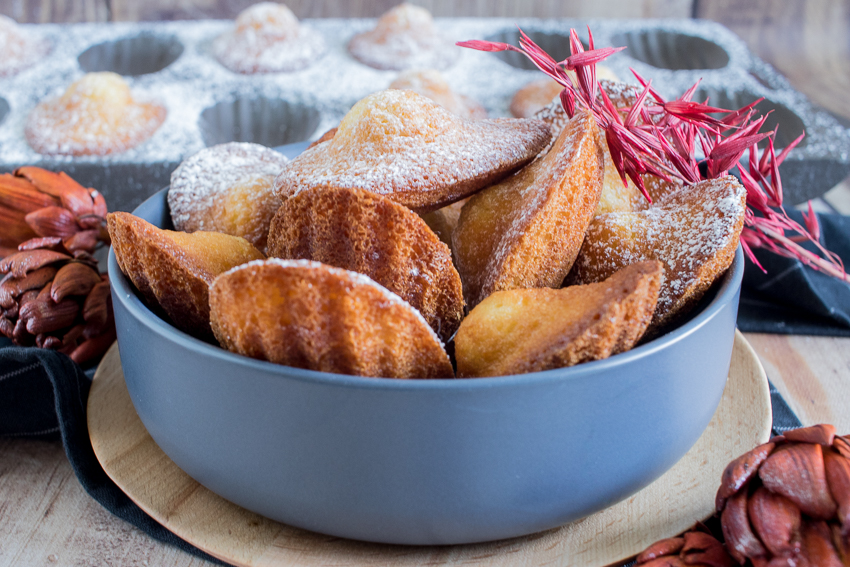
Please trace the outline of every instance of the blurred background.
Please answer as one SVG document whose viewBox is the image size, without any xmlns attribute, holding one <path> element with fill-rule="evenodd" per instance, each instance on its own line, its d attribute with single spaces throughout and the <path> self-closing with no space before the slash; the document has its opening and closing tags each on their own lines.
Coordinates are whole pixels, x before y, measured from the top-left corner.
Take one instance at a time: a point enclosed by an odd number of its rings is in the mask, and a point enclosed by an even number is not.
<svg viewBox="0 0 850 567">
<path fill-rule="evenodd" d="M 774 66 L 816 103 L 841 116 L 850 124 L 850 28 L 850 0 L 479 0 L 411 0 L 416 4 L 428 9 L 436 17 L 632 18 L 700 18 L 720 22 L 741 36 L 755 53 Z M 65 0 L 0 0 L 0 13 L 11 17 L 20 23 L 60 23 L 126 21 L 153 21 L 183 19 L 231 19 L 255 0 Z M 287 4 L 299 18 L 341 17 L 377 17 L 400 2 L 396 0 L 287 0 Z"/>
<path fill-rule="evenodd" d="M 428 9 L 436 17 L 583 18 L 696 18 L 716 21 L 728 27 L 745 41 L 753 52 L 772 65 L 788 78 L 795 88 L 837 117 L 843 125 L 850 126 L 850 0 L 451 0 L 411 0 L 416 4 Z M 0 0 L 0 13 L 11 17 L 21 23 L 61 23 L 127 21 L 155 21 L 185 19 L 232 19 L 255 0 L 52 0 Z M 377 17 L 400 2 L 396 0 L 287 0 L 287 4 L 299 18 L 349 17 Z M 846 182 L 825 196 L 831 207 L 846 214 L 850 211 L 850 183 Z"/>
</svg>

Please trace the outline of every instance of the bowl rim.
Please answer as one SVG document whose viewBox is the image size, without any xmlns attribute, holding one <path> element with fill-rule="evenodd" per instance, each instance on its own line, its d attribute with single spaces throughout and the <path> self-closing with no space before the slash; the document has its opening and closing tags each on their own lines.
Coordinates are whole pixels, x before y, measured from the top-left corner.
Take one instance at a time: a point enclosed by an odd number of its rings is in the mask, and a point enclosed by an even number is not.
<svg viewBox="0 0 850 567">
<path fill-rule="evenodd" d="M 219 346 L 205 342 L 179 330 L 153 312 L 141 301 L 134 288 L 118 266 L 113 247 L 108 252 L 108 275 L 114 298 L 121 303 L 133 319 L 161 337 L 199 355 L 208 356 L 225 363 L 242 365 L 252 371 L 295 380 L 343 387 L 381 390 L 446 391 L 464 391 L 496 388 L 529 387 L 553 382 L 576 380 L 610 370 L 650 356 L 688 338 L 710 322 L 734 298 L 741 286 L 744 268 L 743 250 L 738 245 L 732 264 L 714 285 L 719 285 L 713 299 L 688 321 L 675 329 L 631 350 L 600 360 L 586 362 L 575 366 L 530 373 L 478 378 L 412 379 L 391 379 L 338 374 L 298 368 L 256 359 L 230 352 Z M 145 200 L 133 213 L 155 199 L 165 199 L 166 187 Z"/>
</svg>

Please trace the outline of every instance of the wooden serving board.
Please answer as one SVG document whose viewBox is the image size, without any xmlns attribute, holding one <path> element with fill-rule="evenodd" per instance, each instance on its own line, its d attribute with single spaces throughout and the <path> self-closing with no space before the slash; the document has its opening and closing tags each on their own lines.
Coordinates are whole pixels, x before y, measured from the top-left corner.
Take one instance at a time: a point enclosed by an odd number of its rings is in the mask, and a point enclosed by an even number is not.
<svg viewBox="0 0 850 567">
<path fill-rule="evenodd" d="M 113 345 L 97 370 L 88 403 L 88 423 L 93 449 L 108 475 L 146 512 L 177 535 L 214 556 L 236 566 L 285 566 L 470 565 L 550 565 L 596 567 L 620 562 L 636 554 L 658 539 L 673 536 L 711 515 L 721 473 L 729 461 L 769 438 L 772 417 L 767 379 L 755 353 L 740 333 L 736 335 L 729 377 L 722 400 L 710 424 L 695 446 L 666 474 L 635 495 L 603 511 L 561 527 L 533 535 L 483 544 L 434 547 L 393 546 L 359 542 L 309 532 L 272 521 L 224 500 L 197 483 L 167 457 L 149 435 L 135 411 L 125 385 L 117 346 Z"/>
</svg>

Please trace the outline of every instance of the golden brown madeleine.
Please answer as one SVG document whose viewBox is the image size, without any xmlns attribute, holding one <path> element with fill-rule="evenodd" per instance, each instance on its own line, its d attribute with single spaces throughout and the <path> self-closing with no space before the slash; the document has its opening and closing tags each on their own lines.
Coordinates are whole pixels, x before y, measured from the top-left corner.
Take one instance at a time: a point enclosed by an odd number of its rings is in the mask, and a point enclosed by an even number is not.
<svg viewBox="0 0 850 567">
<path fill-rule="evenodd" d="M 529 119 L 468 120 L 455 115 L 428 99 L 411 91 L 385 90 L 368 96 L 357 103 L 343 119 L 332 139 L 309 149 L 291 161 L 275 181 L 275 188 L 284 199 L 308 188 L 325 186 L 359 188 L 383 195 L 418 212 L 439 209 L 503 178 L 532 160 L 549 140 L 549 128 L 540 121 Z"/>
<path fill-rule="evenodd" d="M 280 205 L 280 200 L 273 188 L 274 179 L 289 160 L 280 153 L 258 144 L 233 142 L 206 148 L 187 158 L 172 173 L 167 197 L 175 230 L 186 232 L 203 231 L 219 232 L 245 238 L 261 251 L 265 252 L 270 222 Z"/>
<path fill-rule="evenodd" d="M 696 304 L 716 278 L 731 265 L 744 223 L 746 191 L 734 177 L 726 176 L 691 185 L 658 200 L 655 206 L 643 211 L 609 213 L 595 218 L 588 227 L 580 253 L 568 278 L 567 283 L 582 284 L 601 281 L 629 264 L 647 260 L 660 260 L 665 266 L 665 275 L 649 334 L 655 333 L 663 326 L 682 316 Z"/>
<path fill-rule="evenodd" d="M 419 69 L 402 72 L 388 87 L 394 89 L 410 90 L 428 98 L 452 112 L 465 118 L 473 119 L 486 118 L 488 113 L 483 106 L 472 98 L 454 92 L 441 73 L 433 69 Z"/>
<path fill-rule="evenodd" d="M 40 102 L 29 114 L 25 129 L 25 136 L 30 146 L 36 151 L 43 154 L 82 155 L 105 155 L 123 152 L 136 146 L 149 139 L 164 121 L 166 116 L 166 109 L 159 104 L 137 100 L 133 95 L 128 85 L 121 76 L 110 72 L 87 73 L 68 87 L 62 96 Z"/>
<path fill-rule="evenodd" d="M 459 377 L 501 376 L 548 370 L 604 358 L 631 348 L 642 336 L 653 314 L 663 273 L 661 262 L 652 261 L 634 264 L 619 271 L 604 282 L 558 289 L 542 288 L 495 292 L 474 308 L 464 320 L 455 338 L 455 353 Z"/>
<path fill-rule="evenodd" d="M 451 40 L 439 33 L 429 10 L 405 2 L 396 6 L 385 13 L 379 18 L 374 29 L 357 34 L 348 43 L 348 50 L 353 57 L 365 64 L 378 69 L 392 69 L 397 70 L 417 68 L 429 68 L 440 69 L 450 66 L 457 59 L 459 50 Z"/>
<path fill-rule="evenodd" d="M 599 142 L 604 154 L 604 171 L 603 186 L 599 202 L 594 215 L 597 216 L 611 212 L 630 212 L 645 210 L 666 196 L 681 189 L 683 185 L 681 181 L 677 180 L 666 181 L 658 177 L 648 174 L 642 175 L 644 186 L 652 199 L 652 204 L 646 199 L 631 179 L 624 185 L 614 163 L 605 139 L 604 131 L 599 129 Z"/>
<path fill-rule="evenodd" d="M 454 376 L 452 366 L 440 340 L 419 313 L 399 297 L 363 275 L 306 260 L 283 260 L 275 258 L 249 263 L 224 273 L 215 280 L 211 288 L 210 299 L 212 328 L 221 345 L 232 352 L 289 366 L 333 373 L 390 378 L 450 378 Z"/>
<path fill-rule="evenodd" d="M 451 240 L 452 234 L 458 223 L 462 207 L 468 200 L 468 198 L 456 202 L 437 210 L 420 214 L 420 217 L 425 221 L 428 226 L 439 238 L 444 243 L 453 251 L 453 244 Z"/>
<path fill-rule="evenodd" d="M 548 154 L 508 179 L 473 196 L 462 209 L 458 225 L 453 234 L 454 251 L 464 288 L 464 296 L 469 306 L 473 307 L 495 291 L 520 288 L 559 287 L 570 269 L 581 245 L 585 229 L 592 218 L 599 198 L 602 180 L 602 154 L 597 142 L 597 126 L 590 113 L 580 112 L 565 127 L 556 143 Z"/>
<path fill-rule="evenodd" d="M 312 188 L 286 200 L 276 214 L 272 222 L 269 237 L 269 256 L 287 259 L 305 259 L 364 274 L 399 296 L 417 309 L 442 340 L 448 341 L 457 329 L 463 316 L 463 298 L 460 278 L 452 263 L 451 252 L 415 213 L 385 197 L 360 189 L 332 188 Z"/>
<path fill-rule="evenodd" d="M 232 71 L 245 74 L 284 72 L 296 71 L 308 67 L 322 56 L 326 50 L 326 44 L 322 35 L 308 26 L 301 25 L 290 9 L 282 4 L 271 2 L 260 2 L 245 9 L 237 15 L 234 28 L 225 32 L 214 40 L 211 45 L 211 50 L 216 59 L 223 65 Z"/>
<path fill-rule="evenodd" d="M 201 338 L 213 338 L 209 323 L 209 286 L 217 275 L 241 264 L 265 257 L 243 238 L 212 232 L 185 233 L 160 229 L 129 213 L 117 212 L 107 215 L 108 228 L 119 267 L 152 306 L 159 305 L 176 327 L 191 335 Z"/>
</svg>

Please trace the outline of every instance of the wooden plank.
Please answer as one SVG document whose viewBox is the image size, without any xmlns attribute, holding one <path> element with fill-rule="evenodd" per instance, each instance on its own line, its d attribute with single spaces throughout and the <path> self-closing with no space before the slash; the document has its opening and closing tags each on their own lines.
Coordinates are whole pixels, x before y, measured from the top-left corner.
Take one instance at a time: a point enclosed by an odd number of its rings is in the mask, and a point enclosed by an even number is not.
<svg viewBox="0 0 850 567">
<path fill-rule="evenodd" d="M 850 399 L 850 338 L 760 334 L 747 332 L 746 337 L 758 354 L 768 376 L 804 424 L 832 423 L 842 435 L 850 432 L 850 414 L 847 410 Z"/>
<path fill-rule="evenodd" d="M 849 177 L 821 196 L 830 206 L 843 215 L 850 215 L 850 177 Z"/>
<path fill-rule="evenodd" d="M 528 17 L 551 18 L 578 17 L 586 18 L 595 17 L 637 18 L 644 17 L 670 17 L 687 18 L 691 16 L 693 0 L 530 0 L 522 3 L 511 0 L 473 0 L 462 2 L 455 0 L 417 0 L 412 3 L 425 7 L 436 17 Z M 112 12 L 114 21 L 128 21 L 215 18 L 232 19 L 242 10 L 254 3 L 252 0 L 184 0 L 175 2 L 168 0 L 152 0 L 145 2 L 137 2 L 133 0 L 112 0 Z M 299 18 L 336 17 L 377 17 L 399 3 L 398 0 L 290 0 L 285 2 Z"/>
<path fill-rule="evenodd" d="M 65 23 L 88 22 L 109 22 L 109 0 L 44 0 L 38 1 L 0 0 L 0 14 L 10 17 L 20 23 Z"/>
<path fill-rule="evenodd" d="M 850 107 L 847 103 L 847 94 L 850 90 L 850 2 L 843 0 L 697 0 L 694 10 L 696 17 L 719 21 L 743 38 L 753 52 L 775 67 L 815 103 L 843 117 L 850 117 Z"/>
<path fill-rule="evenodd" d="M 87 495 L 76 479 L 60 443 L 17 439 L 0 439 L 0 567 L 47 565 L 55 566 L 94 565 L 136 566 L 157 565 L 180 567 L 213 566 L 210 562 L 203 561 L 172 547 L 161 544 L 134 527 L 109 513 Z"/>
</svg>

